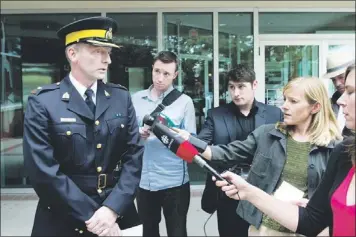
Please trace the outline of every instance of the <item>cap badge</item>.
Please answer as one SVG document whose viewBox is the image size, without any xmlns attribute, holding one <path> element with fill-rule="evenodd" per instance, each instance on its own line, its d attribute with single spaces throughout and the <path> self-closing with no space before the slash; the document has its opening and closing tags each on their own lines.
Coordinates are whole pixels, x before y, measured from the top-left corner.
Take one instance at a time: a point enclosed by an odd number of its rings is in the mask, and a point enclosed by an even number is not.
<svg viewBox="0 0 356 237">
<path fill-rule="evenodd" d="M 106 39 L 110 39 L 111 41 L 112 37 L 112 28 L 109 28 L 109 29 L 106 33 L 105 37 Z"/>
</svg>

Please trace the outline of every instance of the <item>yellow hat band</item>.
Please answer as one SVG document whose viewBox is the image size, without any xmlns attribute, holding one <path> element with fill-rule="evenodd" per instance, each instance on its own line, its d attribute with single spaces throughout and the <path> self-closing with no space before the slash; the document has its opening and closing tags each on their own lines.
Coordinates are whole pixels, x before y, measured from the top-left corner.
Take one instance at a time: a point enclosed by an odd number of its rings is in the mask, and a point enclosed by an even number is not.
<svg viewBox="0 0 356 237">
<path fill-rule="evenodd" d="M 87 38 L 95 38 L 93 37 L 102 38 L 107 38 L 106 36 L 107 30 L 99 29 L 91 29 L 89 30 L 83 30 L 70 33 L 67 35 L 66 36 L 65 41 L 65 45 L 67 45 L 74 42 L 77 42 L 82 39 Z"/>
</svg>

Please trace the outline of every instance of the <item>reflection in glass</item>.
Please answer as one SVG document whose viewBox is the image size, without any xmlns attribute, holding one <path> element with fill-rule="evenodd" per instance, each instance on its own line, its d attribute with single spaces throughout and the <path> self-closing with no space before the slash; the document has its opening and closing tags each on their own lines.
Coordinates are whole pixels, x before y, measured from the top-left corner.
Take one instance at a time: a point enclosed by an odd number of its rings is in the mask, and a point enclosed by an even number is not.
<svg viewBox="0 0 356 237">
<path fill-rule="evenodd" d="M 231 102 L 231 100 L 227 88 L 227 82 L 226 73 L 236 65 L 239 64 L 245 64 L 252 68 L 254 67 L 253 62 L 253 49 L 254 45 L 253 36 L 253 13 L 219 13 L 219 87 L 220 105 Z"/>
<path fill-rule="evenodd" d="M 116 13 L 114 14 L 107 14 L 107 16 L 113 18 L 118 24 L 118 30 L 113 39 L 117 45 L 123 46 L 119 49 L 115 49 L 111 56 L 112 62 L 109 69 L 108 81 L 120 84 L 128 88 L 131 94 L 132 93 L 148 88 L 152 83 L 152 64 L 154 56 L 157 52 L 157 13 Z"/>
<path fill-rule="evenodd" d="M 178 90 L 182 91 L 193 99 L 197 117 L 197 129 L 199 132 L 203 123 L 208 109 L 212 108 L 213 100 L 213 43 L 212 20 L 212 13 L 164 13 L 164 43 L 165 49 L 176 53 L 180 60 L 178 79 L 174 80 Z"/>
<path fill-rule="evenodd" d="M 1 187 L 11 187 L 9 186 L 23 187 L 29 184 L 26 175 L 23 164 L 22 142 L 23 134 L 23 118 L 28 96 L 30 92 L 40 86 L 60 81 L 68 72 L 68 64 L 65 57 L 64 50 L 64 44 L 57 38 L 56 33 L 59 28 L 73 21 L 99 14 L 28 14 L 24 15 L 20 14 L 18 15 L 1 15 L 1 122 Z"/>
<path fill-rule="evenodd" d="M 283 105 L 283 100 L 282 89 L 288 82 L 290 80 L 297 77 L 310 76 L 319 77 L 319 46 L 265 46 L 265 78 L 266 92 L 265 94 L 266 98 L 265 103 L 272 105 L 279 106 Z"/>
</svg>

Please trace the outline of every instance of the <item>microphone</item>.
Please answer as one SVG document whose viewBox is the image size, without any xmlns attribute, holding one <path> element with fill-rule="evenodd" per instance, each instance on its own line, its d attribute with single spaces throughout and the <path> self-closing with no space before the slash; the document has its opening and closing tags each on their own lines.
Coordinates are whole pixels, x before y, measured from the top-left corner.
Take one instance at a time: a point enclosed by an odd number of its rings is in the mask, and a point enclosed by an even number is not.
<svg viewBox="0 0 356 237">
<path fill-rule="evenodd" d="M 150 115 L 145 115 L 143 119 L 143 123 L 149 126 L 152 126 L 157 120 L 161 123 L 168 127 L 176 127 L 176 126 L 172 120 L 167 116 L 161 113 L 160 113 L 155 116 L 154 117 Z"/>
<path fill-rule="evenodd" d="M 170 150 L 179 157 L 184 160 L 190 163 L 194 162 L 195 163 L 202 168 L 203 168 L 212 175 L 218 180 L 230 182 L 226 180 L 200 156 L 198 150 L 188 141 L 187 141 L 178 134 L 170 130 L 168 127 L 157 121 L 150 115 L 146 115 L 143 119 L 143 123 L 147 125 L 151 126 L 151 130 L 162 143 Z"/>
<path fill-rule="evenodd" d="M 177 127 L 171 119 L 167 116 L 162 113 L 159 113 L 154 117 L 150 115 L 146 115 L 143 120 L 147 122 L 142 122 L 147 125 L 151 126 L 154 124 L 152 123 L 158 122 L 165 125 L 165 126 L 169 128 L 173 128 Z M 193 136 L 190 136 L 188 140 L 197 150 L 198 148 L 199 153 L 203 153 L 208 145 L 206 142 Z"/>
</svg>

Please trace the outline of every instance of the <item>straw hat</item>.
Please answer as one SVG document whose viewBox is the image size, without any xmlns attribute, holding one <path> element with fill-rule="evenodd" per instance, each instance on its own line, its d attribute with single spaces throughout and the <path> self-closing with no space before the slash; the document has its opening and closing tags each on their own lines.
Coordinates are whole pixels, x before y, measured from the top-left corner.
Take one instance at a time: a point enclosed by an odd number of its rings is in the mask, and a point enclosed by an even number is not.
<svg viewBox="0 0 356 237">
<path fill-rule="evenodd" d="M 341 74 L 345 72 L 347 67 L 353 63 L 355 62 L 355 48 L 351 46 L 343 46 L 335 48 L 334 48 L 329 51 L 327 58 L 327 71 L 325 75 L 322 77 L 327 78 L 332 78 Z"/>
</svg>

